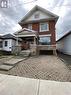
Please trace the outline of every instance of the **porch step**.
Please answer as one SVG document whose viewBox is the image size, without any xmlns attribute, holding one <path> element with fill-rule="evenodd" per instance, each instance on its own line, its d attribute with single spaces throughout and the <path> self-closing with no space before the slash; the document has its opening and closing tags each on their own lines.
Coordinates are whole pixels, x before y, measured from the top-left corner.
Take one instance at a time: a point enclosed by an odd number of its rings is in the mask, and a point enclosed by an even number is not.
<svg viewBox="0 0 71 95">
<path fill-rule="evenodd" d="M 31 52 L 29 51 L 31 50 L 24 50 L 20 52 L 20 56 L 27 57 L 29 56 Z"/>
</svg>

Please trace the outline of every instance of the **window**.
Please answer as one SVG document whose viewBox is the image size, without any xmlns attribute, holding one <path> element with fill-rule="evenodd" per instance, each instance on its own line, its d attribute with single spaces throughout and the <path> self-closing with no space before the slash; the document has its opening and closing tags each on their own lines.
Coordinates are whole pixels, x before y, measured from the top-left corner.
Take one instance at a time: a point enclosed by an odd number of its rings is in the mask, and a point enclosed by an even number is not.
<svg viewBox="0 0 71 95">
<path fill-rule="evenodd" d="M 39 11 L 36 11 L 34 15 L 34 18 L 37 19 L 38 19 L 40 15 Z"/>
<path fill-rule="evenodd" d="M 5 47 L 7 47 L 8 43 L 8 41 L 5 41 Z"/>
<path fill-rule="evenodd" d="M 46 36 L 48 37 L 40 37 L 39 40 L 39 44 L 44 45 L 50 45 L 51 41 L 50 36 Z"/>
<path fill-rule="evenodd" d="M 32 30 L 32 24 L 28 24 L 28 29 Z"/>
<path fill-rule="evenodd" d="M 49 29 L 48 23 L 40 23 L 40 32 L 44 31 L 48 31 Z"/>
<path fill-rule="evenodd" d="M 0 48 L 2 48 L 2 41 L 0 41 Z"/>
<path fill-rule="evenodd" d="M 38 19 L 39 17 L 39 13 L 36 13 L 34 16 L 35 19 Z"/>
</svg>

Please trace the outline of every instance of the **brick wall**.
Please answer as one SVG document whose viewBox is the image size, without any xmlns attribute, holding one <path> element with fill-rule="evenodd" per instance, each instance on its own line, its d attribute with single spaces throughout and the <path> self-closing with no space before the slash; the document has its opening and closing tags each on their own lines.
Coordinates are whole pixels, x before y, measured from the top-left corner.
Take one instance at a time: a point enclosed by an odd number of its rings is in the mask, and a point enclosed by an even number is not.
<svg viewBox="0 0 71 95">
<path fill-rule="evenodd" d="M 37 23 L 33 23 L 32 26 L 32 30 L 38 31 L 39 35 L 44 35 L 51 34 L 51 44 L 56 44 L 55 38 L 56 40 L 55 31 L 55 21 L 53 20 L 49 20 L 51 21 L 47 21 L 49 25 L 49 31 L 44 31 L 46 32 L 42 31 L 44 32 L 40 32 L 40 23 L 39 22 Z M 22 26 L 22 28 L 28 28 L 28 24 L 24 24 L 20 26 Z"/>
<path fill-rule="evenodd" d="M 56 40 L 54 39 L 56 39 L 55 28 L 55 21 L 50 21 L 49 24 L 49 28 L 51 35 L 51 42 L 52 44 L 56 44 Z"/>
</svg>

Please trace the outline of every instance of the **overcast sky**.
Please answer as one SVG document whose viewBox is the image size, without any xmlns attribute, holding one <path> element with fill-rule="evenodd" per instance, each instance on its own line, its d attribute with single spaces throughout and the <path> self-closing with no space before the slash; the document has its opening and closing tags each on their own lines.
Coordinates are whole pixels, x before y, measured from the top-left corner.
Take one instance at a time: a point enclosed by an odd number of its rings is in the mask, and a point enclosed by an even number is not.
<svg viewBox="0 0 71 95">
<path fill-rule="evenodd" d="M 64 35 L 64 34 L 70 30 L 71 30 L 71 0 L 9 0 L 8 8 L 0 8 L 0 34 L 13 33 L 22 28 L 18 25 L 18 20 L 19 22 L 21 18 L 22 19 L 26 12 L 27 12 L 31 9 L 36 5 L 38 5 L 58 15 L 59 17 L 59 19 L 56 25 L 56 33 L 57 39 Z M 31 2 L 32 1 L 34 2 Z"/>
</svg>

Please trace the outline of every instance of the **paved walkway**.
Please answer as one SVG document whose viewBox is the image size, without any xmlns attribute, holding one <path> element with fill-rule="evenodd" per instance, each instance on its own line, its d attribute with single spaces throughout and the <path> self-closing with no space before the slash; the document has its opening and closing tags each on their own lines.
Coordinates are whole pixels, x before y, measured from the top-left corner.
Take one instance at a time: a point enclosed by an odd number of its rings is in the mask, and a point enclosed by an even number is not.
<svg viewBox="0 0 71 95">
<path fill-rule="evenodd" d="M 61 61 L 58 57 L 51 55 L 52 56 L 48 56 L 42 55 L 44 56 L 32 57 L 28 58 L 28 59 L 21 62 L 15 66 L 15 67 L 8 71 L 1 71 L 0 69 L 0 73 L 3 74 L 8 74 L 18 76 L 30 78 L 44 79 L 49 80 L 62 81 L 71 82 L 71 70 L 69 70 L 69 69 L 64 62 Z"/>
<path fill-rule="evenodd" d="M 71 95 L 71 83 L 69 82 L 62 82 L 50 81 L 44 80 L 34 79 L 19 77 L 7 75 L 1 75 L 0 73 L 0 95 Z"/>
<path fill-rule="evenodd" d="M 7 71 L 11 69 L 17 64 L 25 59 L 26 58 L 19 58 L 13 57 L 11 58 L 10 58 L 6 60 L 6 59 L 2 61 L 1 62 L 0 66 L 0 70 L 7 70 Z"/>
</svg>

